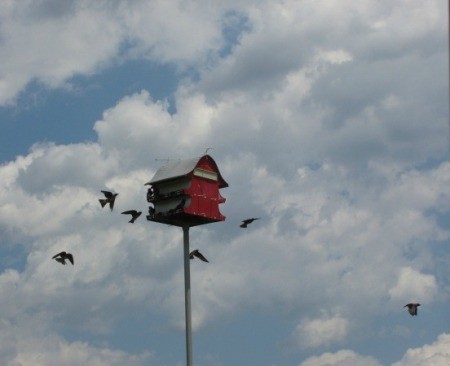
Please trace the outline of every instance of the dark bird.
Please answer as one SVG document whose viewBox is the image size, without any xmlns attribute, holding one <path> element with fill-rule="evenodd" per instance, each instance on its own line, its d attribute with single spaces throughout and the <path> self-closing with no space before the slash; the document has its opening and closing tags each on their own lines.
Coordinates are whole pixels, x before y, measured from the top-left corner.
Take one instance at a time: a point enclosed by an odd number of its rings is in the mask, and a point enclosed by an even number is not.
<svg viewBox="0 0 450 366">
<path fill-rule="evenodd" d="M 69 260 L 73 266 L 74 264 L 74 259 L 72 254 L 64 251 L 61 252 L 53 256 L 52 259 L 54 259 L 64 265 L 66 265 L 66 262 L 64 261 Z"/>
<path fill-rule="evenodd" d="M 246 227 L 254 221 L 260 219 L 258 218 L 250 218 L 248 219 L 242 220 L 242 224 L 239 226 L 242 228 L 248 228 Z"/>
<path fill-rule="evenodd" d="M 122 214 L 130 214 L 131 216 L 131 221 L 130 219 L 129 223 L 134 223 L 136 219 L 140 216 L 142 212 L 140 211 L 133 210 L 130 210 L 122 212 Z"/>
<path fill-rule="evenodd" d="M 109 206 L 112 212 L 114 206 L 115 200 L 118 193 L 114 193 L 107 191 L 101 191 L 105 196 L 107 198 L 103 199 L 99 199 L 99 201 L 102 207 L 109 203 Z"/>
<path fill-rule="evenodd" d="M 406 305 L 403 307 L 408 307 L 408 310 L 411 316 L 417 316 L 417 309 L 420 304 L 418 303 L 410 303 Z"/>
<path fill-rule="evenodd" d="M 189 256 L 190 259 L 194 259 L 194 256 L 205 262 L 210 262 L 202 255 L 204 254 L 200 253 L 198 249 L 196 249 L 192 251 Z"/>
<path fill-rule="evenodd" d="M 185 206 L 186 202 L 186 198 L 182 198 L 182 199 L 177 205 L 174 209 L 175 210 L 181 209 Z"/>
</svg>

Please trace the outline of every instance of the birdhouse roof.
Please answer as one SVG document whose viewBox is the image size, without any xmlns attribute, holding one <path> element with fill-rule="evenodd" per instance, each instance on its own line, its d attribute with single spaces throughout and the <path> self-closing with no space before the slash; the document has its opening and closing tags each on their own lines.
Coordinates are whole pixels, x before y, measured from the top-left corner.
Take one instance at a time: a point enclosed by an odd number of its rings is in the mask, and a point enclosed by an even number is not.
<svg viewBox="0 0 450 366">
<path fill-rule="evenodd" d="M 196 167 L 200 165 L 202 166 L 207 165 L 215 171 L 218 175 L 220 188 L 228 187 L 228 185 L 222 177 L 214 160 L 208 155 L 204 155 L 204 156 L 183 160 L 172 161 L 165 165 L 160 167 L 151 180 L 146 184 L 152 184 L 159 183 L 163 181 L 174 179 L 189 175 L 193 172 Z"/>
</svg>

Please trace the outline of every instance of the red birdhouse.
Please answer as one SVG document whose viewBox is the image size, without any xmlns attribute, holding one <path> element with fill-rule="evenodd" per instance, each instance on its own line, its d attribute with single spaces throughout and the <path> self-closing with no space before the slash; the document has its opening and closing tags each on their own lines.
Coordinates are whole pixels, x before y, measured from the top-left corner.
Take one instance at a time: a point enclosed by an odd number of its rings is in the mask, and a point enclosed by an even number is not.
<svg viewBox="0 0 450 366">
<path fill-rule="evenodd" d="M 193 226 L 226 220 L 220 212 L 218 205 L 226 201 L 220 194 L 219 189 L 229 186 L 222 177 L 214 160 L 208 154 L 201 157 L 185 160 L 172 161 L 158 170 L 152 179 L 145 185 L 150 185 L 147 195 L 148 202 L 154 204 L 149 209 L 148 220 L 178 226 Z"/>
</svg>

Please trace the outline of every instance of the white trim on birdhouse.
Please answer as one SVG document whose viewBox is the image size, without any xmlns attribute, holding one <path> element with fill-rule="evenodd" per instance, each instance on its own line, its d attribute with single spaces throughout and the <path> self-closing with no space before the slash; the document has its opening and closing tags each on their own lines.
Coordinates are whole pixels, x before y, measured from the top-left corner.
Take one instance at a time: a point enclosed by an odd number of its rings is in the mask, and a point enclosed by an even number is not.
<svg viewBox="0 0 450 366">
<path fill-rule="evenodd" d="M 195 168 L 193 172 L 194 175 L 200 177 L 215 181 L 219 180 L 218 179 L 218 174 L 215 172 L 209 171 L 202 169 L 199 168 Z"/>
</svg>

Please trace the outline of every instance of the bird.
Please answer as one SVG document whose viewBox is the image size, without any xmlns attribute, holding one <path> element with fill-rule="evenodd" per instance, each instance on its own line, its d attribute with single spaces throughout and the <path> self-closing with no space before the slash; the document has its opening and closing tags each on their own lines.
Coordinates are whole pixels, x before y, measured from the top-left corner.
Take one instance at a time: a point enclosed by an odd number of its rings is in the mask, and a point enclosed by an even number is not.
<svg viewBox="0 0 450 366">
<path fill-rule="evenodd" d="M 134 223 L 139 216 L 140 216 L 142 212 L 140 211 L 133 210 L 130 210 L 122 212 L 122 214 L 130 214 L 131 216 L 131 221 L 130 219 L 129 223 Z"/>
<path fill-rule="evenodd" d="M 64 265 L 66 265 L 66 264 L 65 260 L 69 260 L 73 266 L 74 264 L 74 259 L 72 254 L 64 251 L 61 252 L 53 256 L 52 259 L 54 259 Z"/>
<path fill-rule="evenodd" d="M 420 304 L 418 303 L 411 303 L 407 304 L 403 307 L 408 307 L 408 310 L 411 316 L 417 316 L 417 309 Z"/>
<path fill-rule="evenodd" d="M 242 228 L 247 228 L 248 224 L 250 224 L 254 221 L 260 219 L 258 218 L 250 218 L 248 219 L 242 220 L 242 224 L 239 226 Z"/>
<path fill-rule="evenodd" d="M 200 253 L 198 249 L 196 249 L 192 251 L 189 256 L 190 259 L 194 259 L 194 256 L 205 262 L 210 262 L 202 255 L 204 254 Z"/>
<path fill-rule="evenodd" d="M 103 191 L 103 190 L 101 191 L 105 196 L 107 198 L 103 199 L 99 199 L 99 201 L 102 207 L 103 207 L 108 203 L 111 210 L 112 211 L 114 206 L 115 200 L 118 193 L 114 193 L 107 191 Z"/>
<path fill-rule="evenodd" d="M 181 209 L 185 206 L 186 202 L 186 198 L 182 198 L 182 199 L 177 205 L 174 209 L 175 210 Z"/>
</svg>

